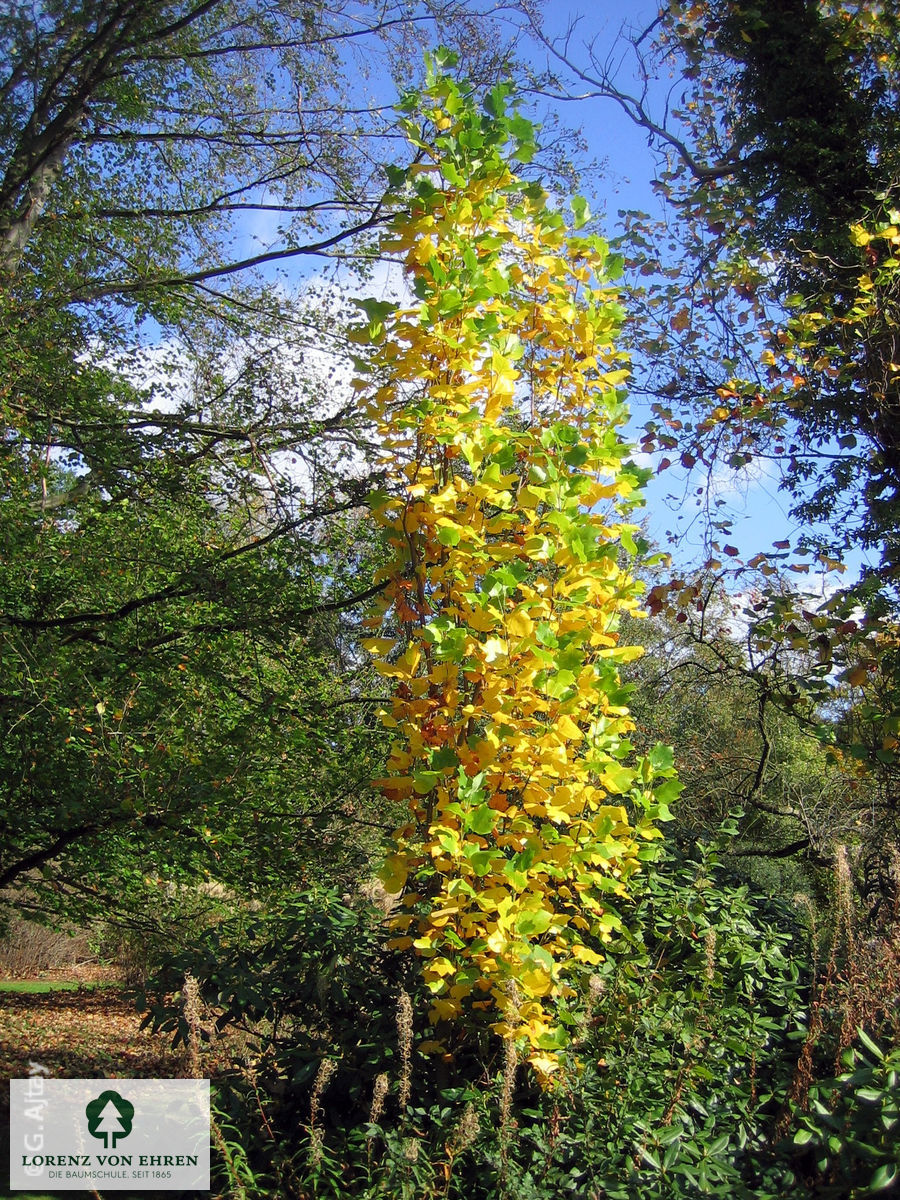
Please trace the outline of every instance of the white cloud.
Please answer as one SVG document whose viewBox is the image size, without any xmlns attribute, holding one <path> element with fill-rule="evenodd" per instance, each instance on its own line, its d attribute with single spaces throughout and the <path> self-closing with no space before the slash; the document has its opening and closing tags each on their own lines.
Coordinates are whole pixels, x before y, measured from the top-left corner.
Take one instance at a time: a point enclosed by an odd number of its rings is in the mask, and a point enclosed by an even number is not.
<svg viewBox="0 0 900 1200">
<path fill-rule="evenodd" d="M 737 500 L 750 501 L 755 490 L 763 490 L 771 497 L 778 487 L 779 475 L 777 464 L 757 457 L 747 464 L 738 468 L 730 468 L 726 463 L 716 462 L 708 476 L 705 490 L 712 501 L 723 500 L 732 503 Z"/>
<path fill-rule="evenodd" d="M 629 456 L 630 459 L 638 468 L 656 470 L 661 456 L 659 453 L 653 454 L 642 451 L 634 450 Z"/>
</svg>

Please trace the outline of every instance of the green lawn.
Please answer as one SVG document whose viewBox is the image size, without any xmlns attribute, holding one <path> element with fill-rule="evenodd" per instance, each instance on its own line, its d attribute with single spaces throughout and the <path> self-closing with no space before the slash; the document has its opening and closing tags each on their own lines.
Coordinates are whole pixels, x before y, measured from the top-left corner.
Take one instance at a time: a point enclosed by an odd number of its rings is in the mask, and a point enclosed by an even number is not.
<svg viewBox="0 0 900 1200">
<path fill-rule="evenodd" d="M 72 981 L 54 980 L 20 981 L 16 980 L 0 980 L 0 993 L 6 992 L 24 994 L 44 994 L 55 991 L 77 991 L 80 987 L 90 991 L 99 988 L 118 987 L 123 986 L 117 982 L 99 982 L 81 983 Z"/>
</svg>

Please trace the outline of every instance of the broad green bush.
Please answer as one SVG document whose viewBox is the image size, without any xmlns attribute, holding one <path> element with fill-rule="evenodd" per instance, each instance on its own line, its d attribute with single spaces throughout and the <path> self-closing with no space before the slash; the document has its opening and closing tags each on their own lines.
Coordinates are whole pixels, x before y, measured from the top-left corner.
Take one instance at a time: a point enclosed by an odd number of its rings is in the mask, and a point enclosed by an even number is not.
<svg viewBox="0 0 900 1200">
<path fill-rule="evenodd" d="M 884 1050 L 861 1029 L 858 1033 L 858 1045 L 845 1050 L 841 1057 L 845 1070 L 833 1078 L 818 1080 L 810 1090 L 807 1111 L 795 1112 L 795 1131 L 784 1151 L 785 1159 L 794 1160 L 789 1179 L 801 1186 L 804 1180 L 816 1179 L 816 1196 L 838 1198 L 869 1196 L 895 1190 L 900 1174 L 900 1045 Z"/>
<path fill-rule="evenodd" d="M 571 1038 L 556 1087 L 543 1093 L 522 1061 L 528 1051 L 489 1034 L 477 1045 L 463 1038 L 442 1057 L 417 1050 L 434 1033 L 428 1025 L 429 993 L 410 954 L 386 949 L 385 914 L 322 890 L 302 893 L 269 912 L 233 920 L 208 931 L 196 950 L 173 959 L 148 995 L 151 1022 L 186 1041 L 192 1034 L 180 1000 L 164 994 L 187 971 L 209 1008 L 208 1025 L 243 1027 L 248 1035 L 247 1060 L 219 1084 L 217 1104 L 233 1162 L 240 1163 L 247 1196 L 412 1198 L 447 1197 L 487 1200 L 572 1196 L 672 1200 L 703 1195 L 759 1197 L 790 1195 L 791 1163 L 769 1151 L 802 1043 L 808 978 L 799 956 L 802 943 L 790 912 L 730 881 L 707 850 L 690 859 L 669 856 L 642 882 L 624 919 L 629 930 L 568 1012 Z"/>
</svg>

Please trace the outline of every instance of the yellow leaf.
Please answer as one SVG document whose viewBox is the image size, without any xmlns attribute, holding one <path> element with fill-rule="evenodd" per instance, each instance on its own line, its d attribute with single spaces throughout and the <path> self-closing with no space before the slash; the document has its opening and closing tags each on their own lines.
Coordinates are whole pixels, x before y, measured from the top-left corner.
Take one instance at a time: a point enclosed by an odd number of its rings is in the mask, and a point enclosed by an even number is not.
<svg viewBox="0 0 900 1200">
<path fill-rule="evenodd" d="M 495 734 L 494 737 L 487 737 L 479 741 L 474 748 L 474 752 L 478 760 L 478 769 L 482 770 L 496 760 L 499 744 Z"/>
<path fill-rule="evenodd" d="M 519 491 L 517 498 L 519 508 L 536 510 L 545 499 L 547 494 L 547 489 L 528 486 L 523 486 Z"/>
<path fill-rule="evenodd" d="M 387 894 L 392 895 L 399 894 L 405 885 L 408 875 L 408 871 L 405 857 L 398 854 L 392 854 L 387 857 L 378 874 L 380 880 Z"/>
<path fill-rule="evenodd" d="M 620 485 L 617 483 L 607 483 L 595 482 L 588 487 L 583 493 L 583 501 L 585 505 L 591 507 L 604 499 L 611 499 L 620 493 Z"/>
<path fill-rule="evenodd" d="M 426 979 L 433 975 L 441 977 L 455 974 L 455 968 L 451 962 L 445 958 L 434 958 L 429 961 L 425 969 L 425 975 Z"/>
<path fill-rule="evenodd" d="M 604 961 L 603 956 L 594 951 L 588 947 L 580 943 L 575 943 L 569 948 L 572 955 L 577 961 L 586 963 L 590 965 L 598 965 Z"/>
<path fill-rule="evenodd" d="M 497 617 L 489 610 L 482 609 L 480 606 L 472 609 L 466 614 L 465 619 L 467 625 L 472 629 L 478 632 L 489 632 L 495 629 L 497 625 Z M 502 651 L 505 655 L 505 646 Z"/>
<path fill-rule="evenodd" d="M 537 1051 L 529 1055 L 527 1060 L 541 1078 L 546 1079 L 559 1069 L 560 1064 L 556 1057 L 544 1051 Z"/>
<path fill-rule="evenodd" d="M 517 639 L 523 639 L 531 636 L 534 628 L 534 623 L 527 613 L 519 609 L 507 614 L 505 621 L 505 625 L 510 637 Z"/>
<path fill-rule="evenodd" d="M 508 944 L 508 939 L 506 935 L 502 930 L 498 928 L 487 938 L 487 947 L 495 954 L 501 954 L 505 949 Z"/>
<path fill-rule="evenodd" d="M 398 660 L 396 664 L 391 664 L 380 662 L 375 663 L 376 672 L 386 677 L 394 677 L 402 679 L 410 679 L 415 673 L 421 658 L 421 652 L 418 646 L 411 645 Z"/>
<path fill-rule="evenodd" d="M 505 643 L 498 638 L 488 638 L 482 645 L 482 653 L 486 662 L 492 664 L 507 657 L 507 648 Z"/>
<path fill-rule="evenodd" d="M 576 723 L 567 715 L 563 715 L 556 721 L 556 730 L 568 741 L 578 741 L 582 740 L 584 735 Z"/>
<path fill-rule="evenodd" d="M 445 997 L 434 999 L 429 1010 L 429 1020 L 451 1020 L 457 1016 L 461 1011 L 461 1005 L 458 1001 Z"/>
<path fill-rule="evenodd" d="M 521 972 L 518 977 L 518 981 L 525 993 L 535 996 L 546 996 L 553 990 L 553 980 L 548 973 L 537 968 L 530 968 Z"/>
<path fill-rule="evenodd" d="M 391 795 L 398 799 L 402 799 L 408 797 L 413 793 L 414 787 L 413 779 L 408 776 L 395 776 L 372 780 L 372 787 Z"/>
<path fill-rule="evenodd" d="M 439 1041 L 430 1039 L 420 1042 L 416 1048 L 421 1053 L 426 1055 L 439 1053 L 443 1054 L 446 1050 L 446 1045 Z"/>
<path fill-rule="evenodd" d="M 387 638 L 374 637 L 361 639 L 361 644 L 364 649 L 371 654 L 380 655 L 385 655 L 395 648 L 396 644 L 395 639 Z"/>
</svg>

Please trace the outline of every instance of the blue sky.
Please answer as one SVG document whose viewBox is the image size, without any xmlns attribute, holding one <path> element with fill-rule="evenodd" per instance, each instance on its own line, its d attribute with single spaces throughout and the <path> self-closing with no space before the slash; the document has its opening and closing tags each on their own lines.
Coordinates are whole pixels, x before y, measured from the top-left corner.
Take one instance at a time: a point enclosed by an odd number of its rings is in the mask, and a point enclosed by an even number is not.
<svg viewBox="0 0 900 1200">
<path fill-rule="evenodd" d="M 645 521 L 650 537 L 672 552 L 684 567 L 705 557 L 702 514 L 709 500 L 720 500 L 734 524 L 726 540 L 748 557 L 770 548 L 773 541 L 794 537 L 796 529 L 789 516 L 789 498 L 779 490 L 776 470 L 760 468 L 735 472 L 717 464 L 705 493 L 706 480 L 696 471 L 688 475 L 678 467 L 653 478 L 646 490 Z M 606 236 L 616 235 L 619 209 L 637 209 L 661 216 L 663 205 L 650 186 L 660 162 L 648 146 L 646 136 L 612 100 L 585 99 L 555 105 L 564 122 L 582 132 L 587 145 L 586 159 L 600 163 L 602 169 L 585 173 L 583 188 Z M 551 0 L 544 8 L 547 34 L 557 37 L 574 27 L 569 43 L 570 54 L 577 62 L 586 60 L 585 43 L 594 41 L 603 58 L 610 51 L 617 66 L 617 82 L 626 90 L 637 90 L 633 59 L 625 48 L 614 50 L 623 23 L 641 30 L 657 15 L 656 4 L 631 4 L 624 8 L 610 0 L 592 3 L 588 14 L 565 0 Z M 257 239 L 250 253 L 273 240 L 276 232 L 269 219 L 267 226 L 246 230 L 247 242 Z M 630 430 L 636 438 L 650 411 L 636 396 L 632 401 L 633 417 Z M 660 117 L 665 108 L 665 88 L 659 86 L 651 96 Z M 537 68 L 546 61 L 547 53 L 536 44 L 529 55 Z M 289 273 L 295 280 L 306 274 L 299 264 Z M 368 82 L 382 97 L 377 76 Z M 372 290 L 385 287 L 375 279 Z"/>
<path fill-rule="evenodd" d="M 646 488 L 645 524 L 652 539 L 671 551 L 678 563 L 686 566 L 706 558 L 704 509 L 715 508 L 715 516 L 731 519 L 731 531 L 719 541 L 735 546 L 745 558 L 772 548 L 772 542 L 788 539 L 793 546 L 801 527 L 790 517 L 791 499 L 780 487 L 777 465 L 760 460 L 737 472 L 718 462 L 708 474 L 697 468 L 690 473 L 676 466 L 654 477 Z M 586 177 L 583 189 L 610 237 L 617 232 L 617 215 L 620 209 L 639 209 L 655 217 L 663 214 L 662 202 L 653 192 L 651 182 L 659 168 L 659 158 L 649 149 L 645 132 L 634 124 L 613 100 L 587 99 L 558 106 L 563 118 L 583 131 L 590 156 L 606 163 L 603 172 Z M 640 84 L 634 74 L 634 59 L 625 48 L 613 50 L 623 24 L 642 31 L 657 15 L 657 5 L 640 3 L 623 6 L 604 0 L 582 10 L 563 0 L 551 0 L 545 9 L 548 34 L 561 35 L 574 25 L 568 53 L 576 62 L 586 62 L 585 43 L 594 40 L 600 57 L 617 65 L 616 83 L 627 92 L 640 93 Z M 651 112 L 662 122 L 670 81 L 650 87 Z M 646 402 L 633 395 L 630 431 L 636 437 L 650 414 Z M 847 566 L 854 572 L 863 561 L 861 554 L 848 555 Z M 643 465 L 655 465 L 663 455 L 638 457 Z M 677 461 L 677 452 L 667 456 Z"/>
</svg>

